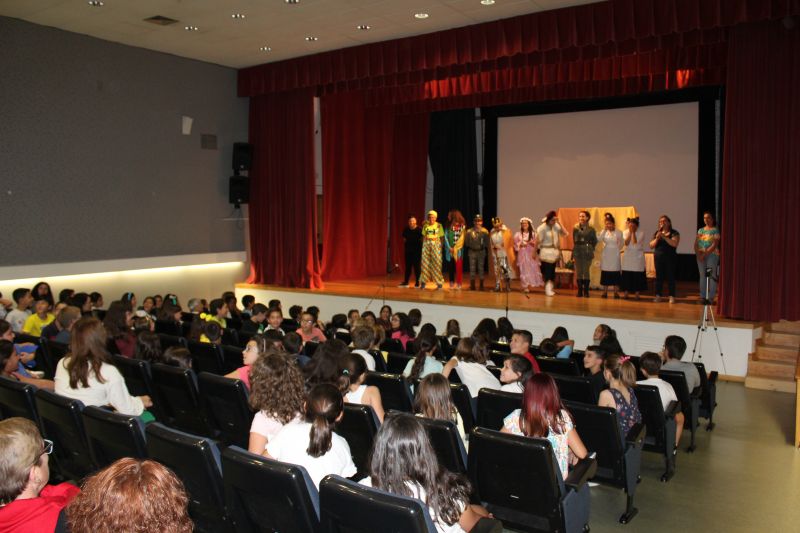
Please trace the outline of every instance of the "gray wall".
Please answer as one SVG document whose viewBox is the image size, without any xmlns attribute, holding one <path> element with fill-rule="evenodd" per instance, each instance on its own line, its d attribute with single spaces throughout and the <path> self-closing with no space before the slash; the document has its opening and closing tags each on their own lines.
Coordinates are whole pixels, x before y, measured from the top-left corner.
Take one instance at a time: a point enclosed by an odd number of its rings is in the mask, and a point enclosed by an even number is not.
<svg viewBox="0 0 800 533">
<path fill-rule="evenodd" d="M 247 99 L 236 97 L 236 70 L 118 44 L 0 16 L 0 265 L 6 266 L 245 250 L 242 222 L 223 221 L 233 210 L 227 202 L 227 179 L 230 175 L 232 143 L 247 140 Z M 218 150 L 200 149 L 200 133 L 217 134 Z M 181 135 L 181 114 L 195 118 L 191 136 Z"/>
</svg>

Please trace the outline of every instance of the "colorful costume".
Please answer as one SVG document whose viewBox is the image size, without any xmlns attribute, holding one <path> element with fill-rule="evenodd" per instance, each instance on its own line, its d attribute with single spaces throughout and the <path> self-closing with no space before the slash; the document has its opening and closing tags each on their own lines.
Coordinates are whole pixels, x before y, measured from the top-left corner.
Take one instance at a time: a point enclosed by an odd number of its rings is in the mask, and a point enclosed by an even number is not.
<svg viewBox="0 0 800 533">
<path fill-rule="evenodd" d="M 464 225 L 456 223 L 450 226 L 445 232 L 445 251 L 445 256 L 448 266 L 449 278 L 451 285 L 455 282 L 457 287 L 461 288 L 463 273 L 463 254 L 462 250 L 463 246 L 465 229 Z M 453 254 L 449 251 L 453 248 Z"/>
<path fill-rule="evenodd" d="M 420 289 L 424 289 L 425 285 L 428 281 L 435 281 L 440 289 L 444 281 L 442 274 L 442 243 L 444 236 L 444 232 L 442 224 L 438 222 L 431 224 L 426 221 L 422 227 L 423 244 L 422 246 L 421 275 L 419 280 L 420 284 Z"/>
<path fill-rule="evenodd" d="M 539 287 L 545 285 L 540 270 L 540 263 L 536 249 L 537 248 L 536 233 L 533 231 L 525 233 L 517 232 L 514 236 L 514 247 L 517 252 L 517 264 L 519 268 L 521 285 L 523 289 L 527 291 L 528 287 Z"/>
<path fill-rule="evenodd" d="M 499 229 L 493 229 L 490 235 L 495 278 L 495 291 L 499 291 L 501 287 L 501 280 L 506 280 L 506 290 L 510 290 L 510 279 L 516 277 L 516 273 L 512 265 L 516 264 L 512 235 L 508 227 L 503 224 Z M 493 226 L 496 225 L 497 218 L 495 220 Z"/>
<path fill-rule="evenodd" d="M 555 277 L 557 263 L 561 258 L 560 241 L 560 237 L 567 234 L 558 222 L 551 225 L 547 223 L 547 216 L 542 223 L 537 229 L 537 240 L 539 244 L 539 256 L 541 264 L 541 270 L 545 283 L 545 294 L 549 296 L 555 295 L 553 288 Z"/>
<path fill-rule="evenodd" d="M 483 290 L 484 270 L 484 264 L 486 257 L 486 253 L 489 247 L 489 234 L 486 228 L 474 226 L 464 232 L 463 247 L 466 249 L 469 262 L 470 280 L 470 289 L 475 291 L 475 277 L 477 272 L 480 282 L 480 289 Z"/>
<path fill-rule="evenodd" d="M 597 243 L 597 236 L 595 230 L 587 223 L 584 227 L 577 223 L 573 228 L 573 256 L 578 287 L 578 296 L 589 297 L 590 269 L 594 256 Z"/>
</svg>

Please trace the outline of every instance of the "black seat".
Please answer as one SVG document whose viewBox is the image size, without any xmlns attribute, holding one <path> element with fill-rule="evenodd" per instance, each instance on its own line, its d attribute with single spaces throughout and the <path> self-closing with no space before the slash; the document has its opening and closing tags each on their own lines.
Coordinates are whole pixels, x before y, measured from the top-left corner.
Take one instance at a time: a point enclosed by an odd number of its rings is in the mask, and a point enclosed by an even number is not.
<svg viewBox="0 0 800 533">
<path fill-rule="evenodd" d="M 165 334 L 179 337 L 182 335 L 182 331 L 181 324 L 172 320 L 155 320 L 155 332 L 159 334 Z"/>
<path fill-rule="evenodd" d="M 389 372 L 386 361 L 381 351 L 379 350 L 367 350 L 373 357 L 375 364 L 375 371 L 380 372 Z M 402 368 L 400 372 L 392 372 L 395 373 L 402 373 Z"/>
<path fill-rule="evenodd" d="M 700 417 L 705 418 L 709 421 L 706 427 L 707 431 L 713 430 L 715 426 L 713 419 L 713 415 L 717 404 L 716 399 L 716 385 L 718 377 L 718 371 L 712 371 L 709 375 L 706 371 L 705 365 L 701 362 L 692 363 L 697 367 L 701 379 L 700 392 L 700 404 L 698 413 Z"/>
<path fill-rule="evenodd" d="M 319 343 L 317 342 L 309 341 L 304 343 L 303 350 L 303 354 L 311 358 L 318 347 Z"/>
<path fill-rule="evenodd" d="M 213 344 L 189 340 L 188 347 L 192 357 L 192 367 L 195 372 L 208 372 L 219 375 L 225 375 L 225 369 L 223 363 L 222 355 L 217 345 Z"/>
<path fill-rule="evenodd" d="M 227 446 L 235 445 L 247 448 L 249 439 L 249 433 L 253 415 L 248 403 L 249 394 L 243 382 L 237 379 L 232 379 L 204 372 L 201 372 L 198 377 L 199 392 L 208 418 L 218 432 L 220 440 Z"/>
<path fill-rule="evenodd" d="M 36 392 L 35 399 L 40 418 L 43 437 L 53 441 L 54 449 L 51 456 L 54 460 L 56 469 L 64 479 L 79 481 L 92 472 L 95 468 L 87 451 L 89 449 L 82 414 L 84 407 L 83 403 L 77 400 L 58 395 L 51 391 L 41 389 Z"/>
<path fill-rule="evenodd" d="M 476 414 L 473 406 L 473 402 L 468 389 L 466 385 L 450 383 L 451 398 L 462 419 L 465 433 L 469 434 L 475 425 Z"/>
<path fill-rule="evenodd" d="M 488 366 L 487 368 L 498 380 L 499 381 L 501 376 L 502 368 L 500 368 L 496 366 Z"/>
<path fill-rule="evenodd" d="M 588 479 L 596 472 L 597 464 L 593 458 L 582 459 L 570 472 L 566 480 L 563 479 L 550 442 L 546 439 L 532 438 L 507 434 L 479 427 L 474 430 L 470 437 L 470 448 L 468 460 L 468 473 L 477 499 L 498 519 L 508 526 L 526 531 L 545 531 L 575 533 L 588 529 L 590 505 Z"/>
<path fill-rule="evenodd" d="M 419 420 L 425 428 L 433 448 L 436 453 L 439 464 L 452 472 L 460 474 L 466 474 L 467 454 L 463 442 L 456 426 L 453 422 L 445 420 L 437 420 L 419 416 Z"/>
<path fill-rule="evenodd" d="M 89 406 L 84 408 L 82 415 L 90 453 L 95 469 L 102 469 L 121 458 L 130 457 L 145 459 L 147 455 L 143 423 L 139 417 L 131 415 L 125 415 L 94 406 Z"/>
<path fill-rule="evenodd" d="M 234 522 L 237 531 L 246 532 L 319 533 L 319 495 L 306 470 L 302 466 L 279 462 L 252 454 L 236 446 L 232 446 L 223 451 L 222 458 L 223 480 L 228 510 Z"/>
<path fill-rule="evenodd" d="M 352 342 L 352 338 L 350 333 L 344 332 L 335 332 L 334 337 L 344 342 L 345 344 L 349 346 Z"/>
<path fill-rule="evenodd" d="M 238 330 L 238 342 L 237 346 L 241 349 L 245 348 L 247 344 L 252 338 L 256 333 L 246 332 L 242 330 Z"/>
<path fill-rule="evenodd" d="M 658 377 L 671 384 L 681 405 L 681 408 L 685 418 L 684 427 L 690 430 L 690 445 L 686 451 L 692 453 L 696 448 L 695 441 L 695 433 L 699 424 L 698 419 L 701 400 L 700 399 L 701 391 L 699 387 L 694 391 L 689 391 L 685 375 L 682 371 L 671 371 L 661 369 L 659 373 Z"/>
<path fill-rule="evenodd" d="M 394 410 L 406 412 L 413 412 L 412 397 L 409 386 L 405 380 L 401 375 L 374 372 L 368 372 L 365 383 L 376 386 L 380 391 L 383 406 L 385 410 Z"/>
<path fill-rule="evenodd" d="M 455 348 L 453 344 L 444 336 L 438 336 L 440 351 L 441 349 L 441 355 L 443 359 L 448 359 L 452 357 L 455 352 Z"/>
<path fill-rule="evenodd" d="M 493 362 L 495 366 L 501 368 L 504 364 L 505 359 L 510 356 L 510 352 L 491 349 L 489 353 L 489 359 Z"/>
<path fill-rule="evenodd" d="M 584 403 L 594 405 L 598 403 L 597 393 L 594 388 L 590 378 L 585 376 L 569 376 L 558 374 L 550 374 L 556 382 L 562 400 L 566 400 Z"/>
<path fill-rule="evenodd" d="M 510 351 L 510 344 L 508 343 L 494 341 L 490 343 L 490 349 L 496 351 L 503 352 L 509 355 Z"/>
<path fill-rule="evenodd" d="M 221 337 L 222 344 L 238 347 L 240 343 L 238 332 L 238 328 L 229 325 L 229 327 L 223 328 L 222 333 L 222 339 Z M 238 326 L 241 327 L 241 322 Z"/>
<path fill-rule="evenodd" d="M 222 375 L 226 375 L 234 371 L 243 366 L 243 349 L 237 346 L 233 346 L 224 344 L 218 347 L 222 360 Z"/>
<path fill-rule="evenodd" d="M 581 367 L 579 367 L 573 359 L 569 358 L 562 359 L 540 356 L 535 358 L 542 372 L 569 376 L 581 376 Z"/>
<path fill-rule="evenodd" d="M 359 404 L 345 403 L 343 418 L 337 423 L 335 431 L 348 442 L 353 461 L 358 470 L 356 479 L 366 476 L 368 471 L 367 465 L 374 439 L 380 425 L 372 407 Z"/>
<path fill-rule="evenodd" d="M 675 456 L 674 452 L 676 431 L 675 415 L 680 411 L 680 402 L 672 402 L 665 413 L 658 388 L 652 385 L 637 385 L 634 390 L 642 417 L 642 421 L 646 427 L 646 434 L 643 449 L 659 453 L 664 456 L 666 469 L 660 480 L 664 482 L 669 481 L 675 472 Z"/>
<path fill-rule="evenodd" d="M 36 352 L 37 368 L 40 362 L 42 366 L 40 369 L 44 371 L 44 378 L 53 380 L 58 363 L 69 351 L 69 345 L 64 343 L 56 342 L 42 337 L 40 347 Z"/>
<path fill-rule="evenodd" d="M 414 356 L 402 353 L 394 352 L 389 352 L 387 359 L 387 372 L 394 374 L 402 374 L 404 371 L 409 361 L 414 359 Z"/>
<path fill-rule="evenodd" d="M 645 435 L 645 426 L 641 423 L 635 424 L 623 441 L 619 428 L 618 416 L 615 409 L 572 402 L 563 403 L 572 416 L 575 427 L 588 451 L 596 453 L 597 471 L 594 480 L 604 482 L 614 486 L 623 488 L 627 494 L 626 509 L 619 519 L 620 523 L 626 524 L 639 512 L 634 506 L 634 494 L 639 480 L 642 447 Z"/>
<path fill-rule="evenodd" d="M 40 345 L 41 339 L 39 336 L 35 336 L 25 333 L 15 333 L 14 338 L 14 342 L 17 344 L 21 344 L 28 343 L 36 345 Z"/>
<path fill-rule="evenodd" d="M 338 476 L 330 475 L 324 478 L 320 484 L 320 517 L 323 533 L 372 533 L 380 531 L 411 533 L 432 533 L 436 531 L 425 505 L 417 499 L 392 494 L 365 486 Z"/>
<path fill-rule="evenodd" d="M 216 433 L 207 418 L 205 411 L 201 406 L 195 375 L 192 370 L 159 364 L 151 365 L 153 382 L 158 395 L 162 401 L 165 414 L 173 427 L 194 434 L 215 438 Z"/>
<path fill-rule="evenodd" d="M 284 318 L 282 322 L 280 327 L 285 333 L 294 332 L 301 327 L 298 322 L 290 318 Z"/>
<path fill-rule="evenodd" d="M 522 394 L 502 391 L 486 388 L 482 388 L 479 392 L 477 406 L 477 426 L 484 428 L 495 430 L 500 430 L 503 426 L 504 419 L 512 412 L 516 409 L 520 409 L 522 405 Z"/>
<path fill-rule="evenodd" d="M 134 396 L 140 396 L 145 395 L 149 396 L 153 402 L 153 406 L 147 408 L 154 416 L 158 420 L 167 423 L 171 423 L 164 410 L 163 402 L 153 384 L 150 367 L 147 361 L 129 358 L 116 354 L 111 356 L 112 364 L 117 368 L 124 379 L 129 393 Z"/>
<path fill-rule="evenodd" d="M 195 531 L 213 532 L 218 531 L 234 531 L 233 524 L 227 515 L 222 478 L 219 449 L 214 442 L 206 438 L 185 433 L 165 426 L 159 423 L 152 423 L 146 428 L 147 450 L 150 457 L 173 470 L 183 483 L 189 496 L 189 512 L 194 522 Z"/>
<path fill-rule="evenodd" d="M 32 385 L 4 377 L 0 377 L 0 417 L 4 418 L 19 417 L 26 418 L 41 426 L 35 400 L 36 387 Z"/>
<path fill-rule="evenodd" d="M 188 348 L 187 340 L 183 336 L 172 335 L 164 333 L 160 333 L 158 334 L 162 349 L 167 350 L 168 348 L 175 347 Z"/>
<path fill-rule="evenodd" d="M 402 343 L 399 339 L 394 339 L 388 338 L 381 343 L 379 347 L 381 351 L 399 353 L 406 353 Z"/>
</svg>

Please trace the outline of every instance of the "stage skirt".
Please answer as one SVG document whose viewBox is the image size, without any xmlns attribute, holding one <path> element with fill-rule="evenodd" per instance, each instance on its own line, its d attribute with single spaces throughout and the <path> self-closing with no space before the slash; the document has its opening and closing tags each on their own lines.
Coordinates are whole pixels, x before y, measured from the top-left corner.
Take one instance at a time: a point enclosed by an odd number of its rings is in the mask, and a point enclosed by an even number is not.
<svg viewBox="0 0 800 533">
<path fill-rule="evenodd" d="M 600 284 L 606 286 L 615 286 L 620 285 L 621 275 L 619 271 L 601 271 L 601 277 Z"/>
<path fill-rule="evenodd" d="M 645 272 L 641 271 L 627 271 L 623 270 L 621 276 L 621 281 L 620 290 L 628 292 L 644 292 L 648 290 L 647 285 L 647 280 Z"/>
</svg>

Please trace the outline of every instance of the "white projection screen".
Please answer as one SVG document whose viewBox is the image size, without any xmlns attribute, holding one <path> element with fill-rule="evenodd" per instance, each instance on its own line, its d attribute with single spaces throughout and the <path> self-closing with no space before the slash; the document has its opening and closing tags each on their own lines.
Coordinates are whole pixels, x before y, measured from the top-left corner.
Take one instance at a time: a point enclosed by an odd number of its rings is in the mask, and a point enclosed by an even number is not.
<svg viewBox="0 0 800 533">
<path fill-rule="evenodd" d="M 514 229 L 520 217 L 527 216 L 538 222 L 548 210 L 561 208 L 634 206 L 641 217 L 641 227 L 647 236 L 655 232 L 660 214 L 668 214 L 682 238 L 678 249 L 679 253 L 692 253 L 697 216 L 698 160 L 698 102 L 498 118 L 498 214 Z M 617 221 L 619 229 L 624 229 L 624 221 Z"/>
</svg>

